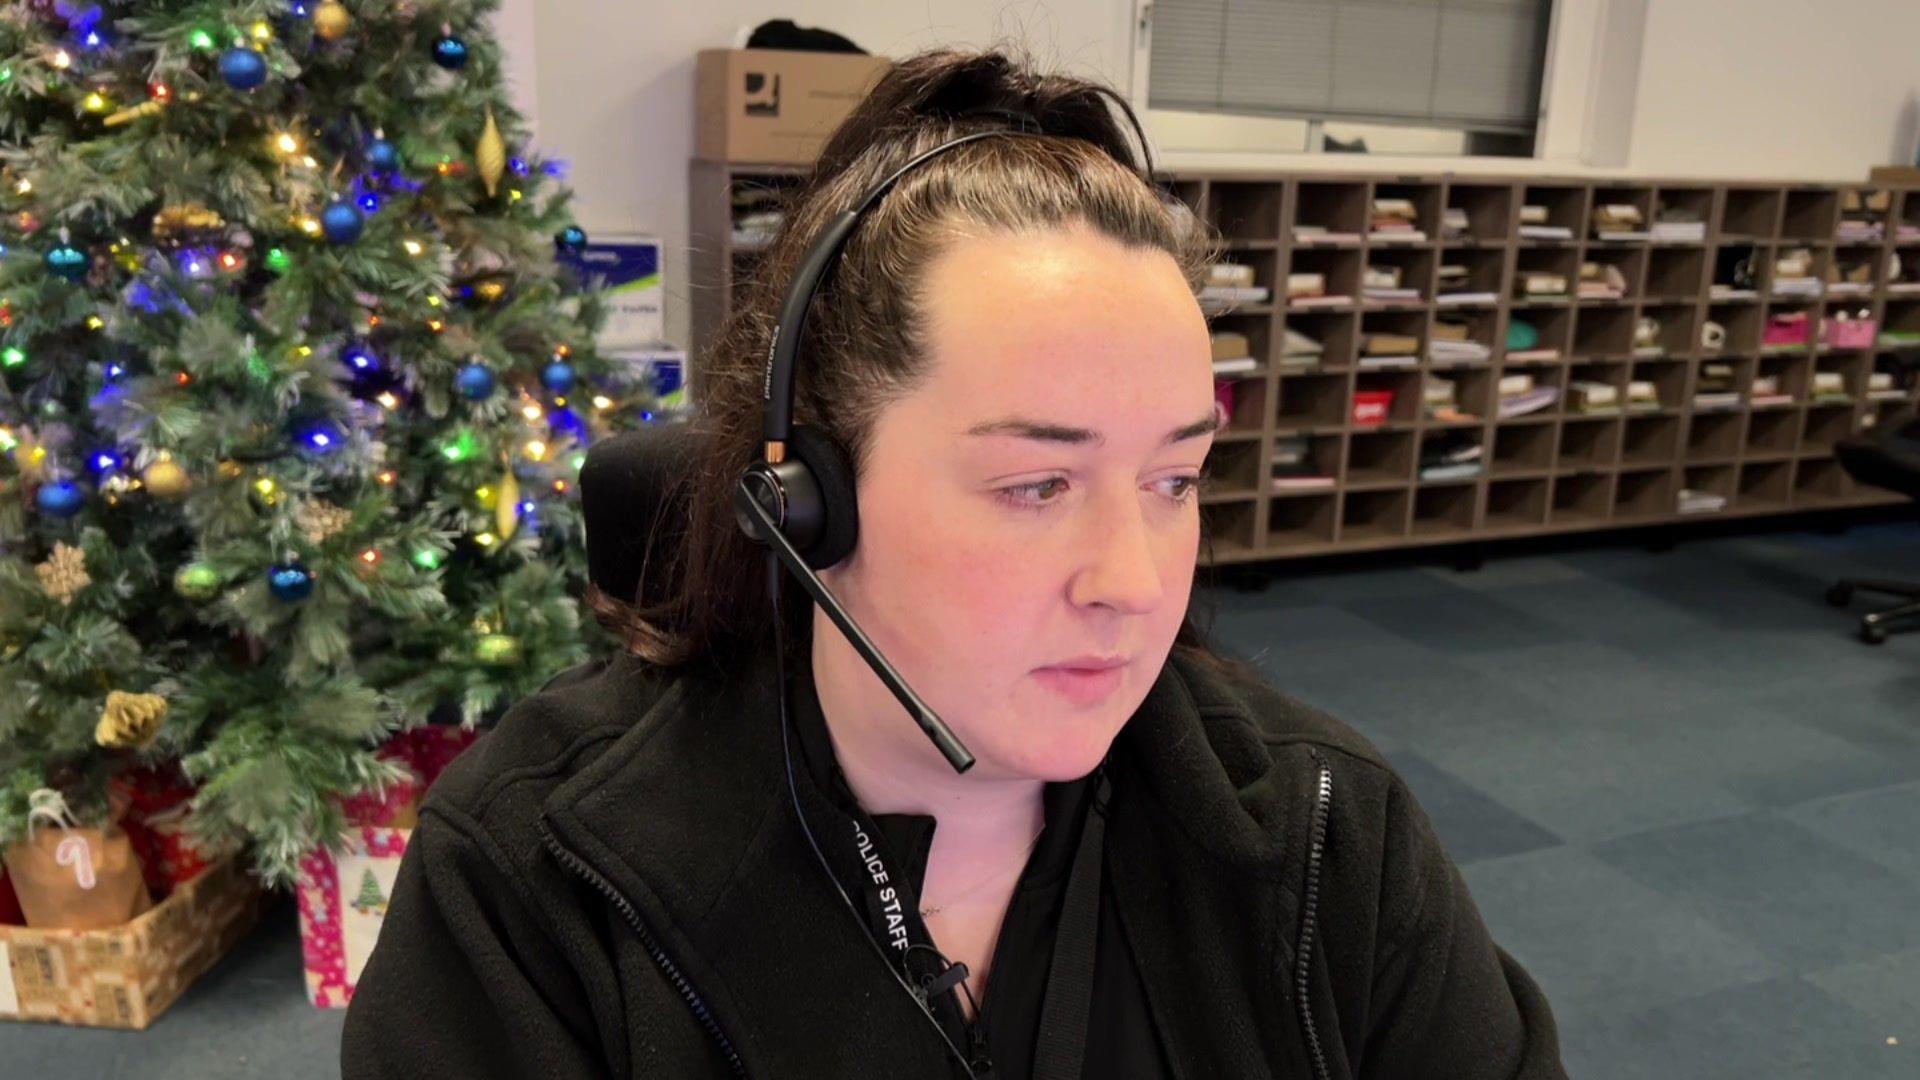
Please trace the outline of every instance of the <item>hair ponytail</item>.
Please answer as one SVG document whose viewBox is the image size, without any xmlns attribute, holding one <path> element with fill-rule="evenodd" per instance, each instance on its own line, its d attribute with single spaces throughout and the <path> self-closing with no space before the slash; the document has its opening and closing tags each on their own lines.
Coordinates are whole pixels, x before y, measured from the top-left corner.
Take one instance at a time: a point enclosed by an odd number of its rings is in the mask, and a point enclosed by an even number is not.
<svg viewBox="0 0 1920 1080">
<path fill-rule="evenodd" d="M 828 140 L 815 162 L 816 176 L 837 174 L 874 144 L 897 142 L 906 133 L 938 129 L 942 140 L 985 125 L 1031 130 L 1039 134 L 1088 141 L 1150 183 L 1154 171 L 1151 150 L 1137 117 L 1124 98 L 1106 85 L 1067 75 L 1038 73 L 1006 51 L 935 50 L 908 57 L 890 66 L 856 111 Z"/>
</svg>

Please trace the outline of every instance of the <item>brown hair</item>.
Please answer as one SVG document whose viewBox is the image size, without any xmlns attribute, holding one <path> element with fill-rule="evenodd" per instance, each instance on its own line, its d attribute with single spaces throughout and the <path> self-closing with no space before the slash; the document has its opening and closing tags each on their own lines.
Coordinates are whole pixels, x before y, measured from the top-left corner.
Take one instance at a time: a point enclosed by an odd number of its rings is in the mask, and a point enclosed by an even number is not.
<svg viewBox="0 0 1920 1080">
<path fill-rule="evenodd" d="M 906 175 L 862 220 L 812 304 L 794 378 L 794 421 L 827 433 L 846 450 L 857 477 L 863 469 L 874 418 L 890 401 L 909 391 L 926 367 L 921 272 L 959 231 L 1022 232 L 1082 223 L 1125 245 L 1167 251 L 1197 289 L 1219 242 L 1185 207 L 1155 189 L 1143 132 L 1130 106 L 1107 86 L 1071 76 L 1038 74 L 1004 47 L 983 51 L 932 50 L 895 62 L 829 139 L 805 180 L 782 202 L 783 222 L 711 349 L 696 360 L 700 389 L 690 433 L 705 441 L 684 484 L 688 516 L 683 541 L 647 560 L 633 604 L 590 592 L 595 612 L 643 658 L 666 667 L 727 658 L 770 644 L 773 627 L 766 586 L 766 551 L 741 534 L 730 505 L 741 472 L 761 453 L 762 378 L 785 289 L 808 245 L 828 219 L 919 152 L 969 132 L 1036 124 L 1040 135 L 981 139 L 943 154 Z M 784 588 L 781 618 L 792 640 L 806 640 L 811 603 L 798 586 Z M 1238 667 L 1214 653 L 1190 617 L 1181 626 L 1175 645 L 1217 666 Z M 1136 164 L 1135 139 L 1147 161 Z"/>
</svg>

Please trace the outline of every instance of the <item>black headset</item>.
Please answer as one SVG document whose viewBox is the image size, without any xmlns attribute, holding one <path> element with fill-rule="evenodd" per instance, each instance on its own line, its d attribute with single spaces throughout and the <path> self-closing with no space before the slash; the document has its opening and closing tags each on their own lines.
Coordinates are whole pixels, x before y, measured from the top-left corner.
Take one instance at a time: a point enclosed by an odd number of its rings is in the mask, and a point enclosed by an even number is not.
<svg viewBox="0 0 1920 1080">
<path fill-rule="evenodd" d="M 809 246 L 786 293 L 769 352 L 763 388 L 763 459 L 750 464 L 737 484 L 734 502 L 738 522 L 747 536 L 774 550 L 769 566 L 769 590 L 778 619 L 780 565 L 795 574 L 958 773 L 967 771 L 975 759 L 949 728 L 906 683 L 861 630 L 814 572 L 838 564 L 852 552 L 859 533 L 854 473 L 845 453 L 827 433 L 792 423 L 795 367 L 811 302 L 832 271 L 852 232 L 866 215 L 904 176 L 931 160 L 961 146 L 987 138 L 1040 134 L 1037 123 L 1027 119 L 1016 128 L 999 128 L 962 135 L 916 155 L 870 189 L 854 207 L 834 215 Z"/>
</svg>

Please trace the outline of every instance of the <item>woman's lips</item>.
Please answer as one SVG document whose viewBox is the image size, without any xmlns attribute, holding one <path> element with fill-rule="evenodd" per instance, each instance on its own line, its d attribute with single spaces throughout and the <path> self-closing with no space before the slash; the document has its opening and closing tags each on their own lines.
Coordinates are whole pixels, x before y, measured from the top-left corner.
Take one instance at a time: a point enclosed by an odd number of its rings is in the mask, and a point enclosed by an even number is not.
<svg viewBox="0 0 1920 1080">
<path fill-rule="evenodd" d="M 1033 673 L 1037 681 L 1044 687 L 1078 706 L 1090 706 L 1104 701 L 1121 685 L 1126 668 L 1123 663 L 1110 666 L 1098 667 L 1055 666 L 1036 669 Z"/>
</svg>

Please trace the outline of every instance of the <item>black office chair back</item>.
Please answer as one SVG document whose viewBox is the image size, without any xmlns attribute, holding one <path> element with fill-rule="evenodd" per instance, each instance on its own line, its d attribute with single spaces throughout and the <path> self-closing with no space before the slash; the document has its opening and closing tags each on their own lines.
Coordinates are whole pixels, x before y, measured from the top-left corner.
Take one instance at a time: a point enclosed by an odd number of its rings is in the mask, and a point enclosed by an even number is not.
<svg viewBox="0 0 1920 1080">
<path fill-rule="evenodd" d="M 1879 426 L 1869 432 L 1843 439 L 1835 448 L 1836 456 L 1847 473 L 1860 483 L 1884 488 L 1920 500 L 1920 414 L 1908 413 L 1881 421 Z"/>
<path fill-rule="evenodd" d="M 590 582 L 611 599 L 646 606 L 663 601 L 688 523 L 687 500 L 701 445 L 695 428 L 686 423 L 660 423 L 594 442 L 579 473 Z"/>
</svg>

